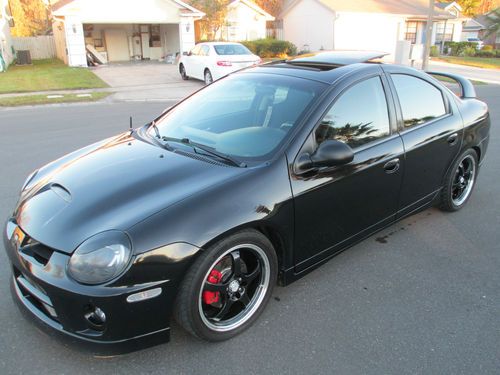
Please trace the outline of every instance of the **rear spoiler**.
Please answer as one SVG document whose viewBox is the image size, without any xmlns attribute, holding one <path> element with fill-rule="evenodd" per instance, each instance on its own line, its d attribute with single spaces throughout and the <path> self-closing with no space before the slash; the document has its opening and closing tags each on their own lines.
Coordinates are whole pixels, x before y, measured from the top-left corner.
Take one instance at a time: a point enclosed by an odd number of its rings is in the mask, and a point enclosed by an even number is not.
<svg viewBox="0 0 500 375">
<path fill-rule="evenodd" d="M 459 84 L 461 92 L 460 96 L 462 99 L 477 98 L 476 90 L 470 80 L 462 76 L 454 74 L 449 73 L 437 72 L 426 72 L 433 76 L 439 76 L 451 79 Z"/>
</svg>

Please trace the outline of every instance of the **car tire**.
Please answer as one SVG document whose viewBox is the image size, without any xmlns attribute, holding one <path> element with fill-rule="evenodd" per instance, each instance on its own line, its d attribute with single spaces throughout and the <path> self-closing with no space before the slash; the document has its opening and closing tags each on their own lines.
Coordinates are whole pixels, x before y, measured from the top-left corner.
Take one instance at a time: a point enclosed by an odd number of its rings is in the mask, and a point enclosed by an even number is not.
<svg viewBox="0 0 500 375">
<path fill-rule="evenodd" d="M 469 149 L 462 154 L 460 156 L 450 169 L 447 174 L 443 188 L 441 192 L 440 207 L 443 211 L 448 211 L 450 212 L 457 211 L 463 207 L 468 201 L 471 195 L 477 179 L 478 167 L 478 155 L 473 149 Z"/>
<path fill-rule="evenodd" d="M 183 64 L 180 64 L 179 69 L 180 74 L 182 79 L 184 80 L 188 80 L 189 78 L 189 77 L 186 73 L 186 72 L 185 68 Z"/>
<path fill-rule="evenodd" d="M 188 332 L 201 339 L 214 342 L 226 340 L 232 338 L 251 326 L 263 311 L 270 298 L 277 279 L 278 263 L 276 253 L 270 241 L 260 232 L 253 230 L 244 230 L 215 243 L 203 252 L 191 266 L 182 283 L 177 296 L 174 311 L 175 320 Z"/>
<path fill-rule="evenodd" d="M 209 84 L 213 83 L 213 77 L 209 69 L 205 69 L 204 75 L 204 79 L 205 85 L 211 85 Z"/>
</svg>

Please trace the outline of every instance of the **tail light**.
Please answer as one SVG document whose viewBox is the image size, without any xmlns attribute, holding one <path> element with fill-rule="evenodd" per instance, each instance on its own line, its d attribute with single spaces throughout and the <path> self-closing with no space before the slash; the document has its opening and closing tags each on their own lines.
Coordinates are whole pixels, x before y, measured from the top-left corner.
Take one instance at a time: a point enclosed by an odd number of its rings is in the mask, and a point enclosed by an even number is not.
<svg viewBox="0 0 500 375">
<path fill-rule="evenodd" d="M 231 66 L 232 66 L 232 63 L 229 61 L 217 61 L 217 65 L 220 66 L 226 67 Z"/>
</svg>

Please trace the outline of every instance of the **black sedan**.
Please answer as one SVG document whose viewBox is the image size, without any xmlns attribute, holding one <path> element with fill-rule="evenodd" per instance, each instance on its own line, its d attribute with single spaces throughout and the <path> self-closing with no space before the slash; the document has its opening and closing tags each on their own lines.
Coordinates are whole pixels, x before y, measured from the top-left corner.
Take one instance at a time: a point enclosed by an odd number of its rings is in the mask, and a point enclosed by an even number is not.
<svg viewBox="0 0 500 375">
<path fill-rule="evenodd" d="M 14 298 L 33 320 L 64 336 L 102 348 L 136 347 L 168 340 L 172 315 L 191 334 L 211 342 L 228 339 L 248 328 L 265 308 L 275 285 L 288 285 L 355 243 L 402 218 L 435 204 L 447 211 L 460 210 L 470 198 L 489 142 L 490 121 L 487 106 L 476 98 L 473 86 L 464 78 L 447 75 L 459 83 L 460 95 L 455 94 L 430 75 L 413 69 L 374 62 L 379 53 L 329 52 L 269 64 L 234 73 L 200 90 L 148 124 L 71 153 L 33 172 L 26 180 L 17 205 L 4 230 L 4 244 L 12 265 L 12 289 Z"/>
</svg>

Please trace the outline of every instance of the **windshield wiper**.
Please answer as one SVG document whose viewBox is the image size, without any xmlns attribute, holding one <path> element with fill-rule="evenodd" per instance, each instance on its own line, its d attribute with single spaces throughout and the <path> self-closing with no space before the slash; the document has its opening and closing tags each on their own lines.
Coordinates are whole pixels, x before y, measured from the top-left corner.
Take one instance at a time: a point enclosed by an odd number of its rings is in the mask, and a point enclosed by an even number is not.
<svg viewBox="0 0 500 375">
<path fill-rule="evenodd" d="M 228 155 L 219 152 L 208 146 L 194 142 L 193 142 L 188 138 L 176 138 L 163 136 L 161 139 L 167 142 L 174 142 L 183 144 L 191 146 L 194 150 L 199 149 L 203 151 L 207 154 L 217 157 L 238 167 L 244 168 L 247 167 L 246 163 L 237 160 Z"/>
<path fill-rule="evenodd" d="M 153 128 L 155 132 L 157 138 L 160 139 L 161 139 L 160 131 L 159 130 L 154 120 L 151 123 L 151 125 Z"/>
</svg>

